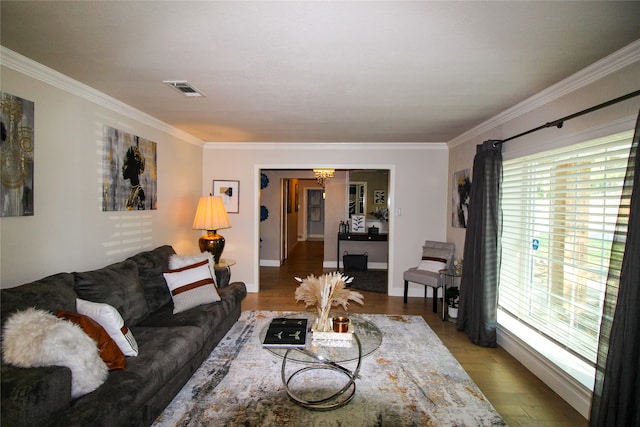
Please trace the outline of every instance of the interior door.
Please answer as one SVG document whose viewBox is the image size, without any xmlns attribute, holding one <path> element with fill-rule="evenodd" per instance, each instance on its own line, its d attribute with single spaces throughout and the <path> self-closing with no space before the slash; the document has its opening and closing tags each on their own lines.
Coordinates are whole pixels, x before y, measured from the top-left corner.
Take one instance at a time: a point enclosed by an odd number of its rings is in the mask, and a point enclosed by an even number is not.
<svg viewBox="0 0 640 427">
<path fill-rule="evenodd" d="M 320 189 L 308 189 L 307 206 L 307 238 L 315 239 L 324 238 L 324 198 L 323 196 L 324 190 Z"/>
<path fill-rule="evenodd" d="M 280 245 L 280 260 L 281 262 L 285 261 L 288 257 L 288 223 L 287 218 L 288 210 L 289 186 L 290 184 L 288 179 L 281 179 L 281 196 L 280 219 L 281 224 Z"/>
</svg>

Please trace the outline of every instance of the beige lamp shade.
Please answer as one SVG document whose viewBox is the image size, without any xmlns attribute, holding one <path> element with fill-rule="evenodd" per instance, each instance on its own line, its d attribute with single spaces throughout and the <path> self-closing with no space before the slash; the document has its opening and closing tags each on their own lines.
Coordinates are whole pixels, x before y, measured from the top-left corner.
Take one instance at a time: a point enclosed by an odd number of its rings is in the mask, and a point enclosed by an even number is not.
<svg viewBox="0 0 640 427">
<path fill-rule="evenodd" d="M 223 202 L 222 198 L 218 196 L 208 196 L 204 197 L 200 197 L 195 216 L 192 228 L 194 229 L 209 230 L 215 230 L 231 228 L 230 221 Z"/>
<path fill-rule="evenodd" d="M 207 251 L 213 254 L 214 262 L 218 265 L 225 245 L 225 241 L 224 237 L 216 233 L 216 230 L 223 229 L 231 227 L 230 221 L 223 202 L 222 198 L 218 196 L 209 196 L 207 197 L 200 197 L 192 228 L 195 229 L 207 230 L 206 234 L 200 237 L 199 242 L 199 247 L 202 252 Z"/>
</svg>

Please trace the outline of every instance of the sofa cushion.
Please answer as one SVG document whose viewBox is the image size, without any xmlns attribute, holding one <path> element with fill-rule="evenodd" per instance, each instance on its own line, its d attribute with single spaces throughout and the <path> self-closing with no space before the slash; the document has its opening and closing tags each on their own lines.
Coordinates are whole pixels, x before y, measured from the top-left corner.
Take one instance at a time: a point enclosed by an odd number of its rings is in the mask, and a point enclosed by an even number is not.
<svg viewBox="0 0 640 427">
<path fill-rule="evenodd" d="M 212 254 L 208 252 L 204 252 L 194 255 L 179 255 L 175 254 L 169 257 L 169 270 L 175 270 L 195 264 L 205 260 L 209 260 L 209 267 L 211 275 L 213 278 L 215 284 L 216 275 L 215 268 L 214 259 Z"/>
<path fill-rule="evenodd" d="M 173 313 L 175 314 L 203 304 L 220 301 L 220 297 L 213 278 L 209 264 L 209 260 L 206 259 L 195 264 L 168 271 L 164 273 L 165 280 L 171 292 L 174 308 Z"/>
<path fill-rule="evenodd" d="M 438 272 L 441 270 L 446 268 L 446 259 L 435 257 L 423 257 L 422 261 L 421 261 L 417 267 L 418 270 L 423 270 L 433 272 Z"/>
<path fill-rule="evenodd" d="M 157 328 L 137 327 L 133 328 L 135 334 L 138 338 L 140 351 L 138 358 L 129 358 L 128 369 L 133 372 L 138 373 L 144 378 L 148 378 L 156 382 L 156 388 L 174 375 L 177 370 L 186 363 L 197 353 L 204 343 L 200 332 L 196 327 L 175 327 Z"/>
<path fill-rule="evenodd" d="M 423 270 L 419 270 L 416 268 L 410 268 L 403 273 L 403 280 L 416 283 L 436 288 L 442 286 L 441 276 L 437 273 L 429 271 Z"/>
<path fill-rule="evenodd" d="M 422 259 L 429 258 L 435 258 L 444 259 L 447 263 L 454 253 L 450 250 L 445 248 L 438 248 L 423 246 Z"/>
<path fill-rule="evenodd" d="M 239 307 L 246 294 L 246 286 L 241 282 L 235 282 L 220 290 L 221 301 L 213 303 L 201 305 L 177 314 L 172 314 L 172 305 L 169 304 L 152 313 L 149 317 L 139 324 L 139 326 L 150 327 L 166 327 L 189 326 L 195 326 L 201 329 L 204 339 L 211 334 L 211 331 L 219 327 L 230 314 L 235 307 Z"/>
<path fill-rule="evenodd" d="M 169 257 L 175 253 L 174 249 L 168 245 L 164 245 L 149 251 L 139 253 L 129 258 L 137 264 L 139 276 L 139 281 L 143 289 L 144 295 L 149 307 L 150 313 L 165 305 L 171 301 L 171 297 L 162 273 L 169 269 Z"/>
<path fill-rule="evenodd" d="M 0 290 L 0 302 L 2 323 L 4 323 L 8 316 L 17 311 L 21 311 L 26 309 L 32 307 L 48 311 L 53 314 L 60 309 L 70 311 L 76 311 L 75 301 L 77 297 L 74 287 L 74 276 L 69 273 L 59 273 L 36 281 L 13 288 L 8 288 Z"/>
<path fill-rule="evenodd" d="M 114 341 L 123 353 L 127 356 L 138 356 L 138 345 L 132 333 L 125 324 L 123 319 L 115 308 L 107 304 L 88 301 L 77 299 L 77 306 L 78 312 L 91 318 L 100 324 Z"/>
<path fill-rule="evenodd" d="M 59 318 L 62 318 L 74 323 L 81 327 L 85 333 L 97 343 L 100 356 L 107 365 L 110 370 L 117 370 L 124 369 L 126 365 L 125 356 L 115 342 L 101 325 L 88 316 L 77 313 L 62 310 L 58 310 L 56 314 Z"/>
<path fill-rule="evenodd" d="M 55 425 L 66 426 L 96 425 L 111 426 L 149 425 L 136 420 L 138 410 L 142 408 L 160 413 L 163 408 L 148 408 L 146 403 L 157 395 L 163 395 L 169 384 L 175 381 L 186 382 L 187 378 L 176 377 L 186 366 L 190 376 L 202 362 L 197 356 L 203 344 L 199 329 L 192 327 L 158 328 L 134 327 L 134 332 L 139 342 L 140 353 L 138 357 L 128 359 L 126 371 L 111 371 L 106 382 L 94 392 L 75 401 L 71 409 L 56 421 Z"/>
<path fill-rule="evenodd" d="M 106 267 L 96 270 L 78 273 L 73 273 L 75 278 L 75 291 L 81 299 L 94 302 L 105 303 L 115 308 L 120 314 L 128 326 L 135 325 L 149 315 L 149 309 L 144 295 L 144 291 L 139 282 L 138 268 L 135 262 L 131 260 L 112 264 Z"/>
</svg>

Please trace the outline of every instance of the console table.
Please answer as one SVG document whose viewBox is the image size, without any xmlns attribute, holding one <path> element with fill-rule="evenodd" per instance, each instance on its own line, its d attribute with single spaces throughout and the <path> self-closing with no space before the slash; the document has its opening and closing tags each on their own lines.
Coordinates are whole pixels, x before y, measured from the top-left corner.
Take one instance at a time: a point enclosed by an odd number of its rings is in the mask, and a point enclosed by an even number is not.
<svg viewBox="0 0 640 427">
<path fill-rule="evenodd" d="M 345 241 L 382 242 L 388 242 L 388 234 L 379 234 L 357 233 L 338 233 L 337 246 L 337 270 L 340 270 L 339 263 L 340 265 L 340 249 L 341 241 Z"/>
</svg>

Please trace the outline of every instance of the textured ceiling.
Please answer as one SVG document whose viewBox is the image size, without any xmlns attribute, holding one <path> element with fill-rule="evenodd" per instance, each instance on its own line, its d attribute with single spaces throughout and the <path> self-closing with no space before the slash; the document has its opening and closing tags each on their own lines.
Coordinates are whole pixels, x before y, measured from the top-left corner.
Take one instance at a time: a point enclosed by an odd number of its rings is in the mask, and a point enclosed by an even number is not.
<svg viewBox="0 0 640 427">
<path fill-rule="evenodd" d="M 1 1 L 1 45 L 54 69 L 203 140 L 233 142 L 445 142 L 640 38 L 640 2 L 588 1 L 536 2 L 449 1 L 305 2 L 121 1 Z M 185 79 L 207 96 L 203 98 L 187 98 L 161 81 Z"/>
</svg>

